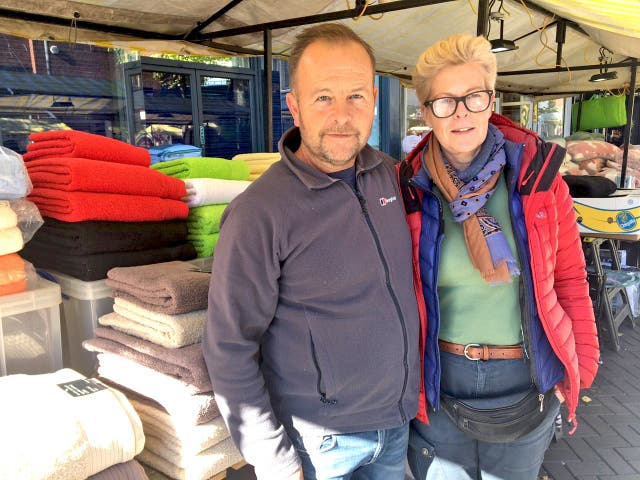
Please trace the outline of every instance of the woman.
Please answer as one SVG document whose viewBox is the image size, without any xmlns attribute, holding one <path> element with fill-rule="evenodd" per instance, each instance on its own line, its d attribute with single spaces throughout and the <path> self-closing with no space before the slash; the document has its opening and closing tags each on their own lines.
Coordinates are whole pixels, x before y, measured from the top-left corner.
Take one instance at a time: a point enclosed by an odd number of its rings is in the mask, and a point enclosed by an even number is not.
<svg viewBox="0 0 640 480">
<path fill-rule="evenodd" d="M 414 239 L 415 288 L 422 314 L 424 386 L 418 418 L 412 422 L 408 462 L 416 479 L 536 479 L 552 435 L 561 400 L 566 400 L 569 422 L 574 422 L 579 389 L 591 386 L 598 367 L 599 351 L 595 322 L 586 279 L 584 258 L 568 188 L 557 172 L 565 153 L 559 146 L 542 142 L 535 134 L 492 112 L 497 65 L 487 39 L 457 34 L 428 48 L 419 58 L 413 78 L 425 122 L 432 130 L 399 165 L 399 177 L 409 225 Z"/>
</svg>

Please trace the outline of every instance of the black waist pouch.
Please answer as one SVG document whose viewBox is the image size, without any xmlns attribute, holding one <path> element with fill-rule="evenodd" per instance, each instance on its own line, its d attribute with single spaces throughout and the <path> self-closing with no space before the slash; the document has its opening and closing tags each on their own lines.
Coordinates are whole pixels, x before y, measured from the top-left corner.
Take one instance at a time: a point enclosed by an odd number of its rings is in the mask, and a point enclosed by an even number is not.
<svg viewBox="0 0 640 480">
<path fill-rule="evenodd" d="M 553 388 L 543 396 L 533 387 L 522 399 L 511 405 L 490 409 L 476 408 L 463 401 L 441 393 L 441 406 L 459 430 L 480 441 L 495 443 L 504 443 L 516 440 L 534 430 L 544 419 L 554 400 Z"/>
</svg>

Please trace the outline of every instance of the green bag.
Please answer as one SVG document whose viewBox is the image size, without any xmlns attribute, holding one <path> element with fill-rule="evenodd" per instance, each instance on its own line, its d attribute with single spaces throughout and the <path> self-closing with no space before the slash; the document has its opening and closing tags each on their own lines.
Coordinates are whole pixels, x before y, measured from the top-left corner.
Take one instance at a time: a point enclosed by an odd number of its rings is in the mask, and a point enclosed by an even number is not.
<svg viewBox="0 0 640 480">
<path fill-rule="evenodd" d="M 599 128 L 615 127 L 625 125 L 627 120 L 626 107 L 625 105 L 626 95 L 610 95 L 608 96 L 593 97 L 586 101 L 582 102 L 582 108 L 579 128 L 577 124 L 578 110 L 580 103 L 576 103 L 572 105 L 572 131 L 583 130 L 591 130 Z"/>
</svg>

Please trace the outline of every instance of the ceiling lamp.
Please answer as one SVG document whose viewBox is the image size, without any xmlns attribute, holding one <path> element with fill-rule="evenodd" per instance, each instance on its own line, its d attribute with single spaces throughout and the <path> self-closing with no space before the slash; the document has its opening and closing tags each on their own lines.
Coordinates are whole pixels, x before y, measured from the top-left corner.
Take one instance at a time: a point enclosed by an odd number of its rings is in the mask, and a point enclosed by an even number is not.
<svg viewBox="0 0 640 480">
<path fill-rule="evenodd" d="M 491 51 L 495 53 L 506 51 L 516 50 L 518 47 L 513 40 L 504 40 L 504 22 L 503 18 L 499 18 L 500 26 L 500 38 L 496 39 L 490 40 L 491 46 Z"/>
<path fill-rule="evenodd" d="M 589 80 L 591 82 L 598 82 L 617 79 L 617 71 L 608 71 L 608 65 L 612 62 L 612 58 L 613 52 L 605 47 L 600 47 L 600 54 L 599 58 L 600 68 L 600 72 L 591 76 Z"/>
</svg>

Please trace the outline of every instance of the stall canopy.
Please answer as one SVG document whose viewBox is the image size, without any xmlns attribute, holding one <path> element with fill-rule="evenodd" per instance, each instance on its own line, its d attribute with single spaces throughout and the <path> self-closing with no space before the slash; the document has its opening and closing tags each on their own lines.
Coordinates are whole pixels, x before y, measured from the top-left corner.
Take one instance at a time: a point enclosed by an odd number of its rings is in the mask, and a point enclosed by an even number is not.
<svg viewBox="0 0 640 480">
<path fill-rule="evenodd" d="M 34 39 L 67 41 L 138 50 L 142 53 L 164 52 L 197 55 L 261 55 L 266 51 L 276 57 L 286 58 L 295 35 L 307 25 L 324 21 L 340 21 L 350 26 L 375 48 L 380 73 L 407 79 L 421 51 L 436 41 L 455 33 L 487 33 L 489 39 L 513 40 L 519 49 L 499 53 L 499 88 L 504 91 L 545 95 L 605 89 L 619 91 L 635 80 L 634 65 L 640 54 L 640 0 L 599 1 L 595 0 L 452 0 L 273 0 L 192 0 L 185 2 L 170 0 L 101 0 L 76 1 L 54 0 L 4 0 L 0 7 L 0 32 Z M 588 80 L 601 70 L 616 73 L 617 79 L 594 83 Z"/>
</svg>

